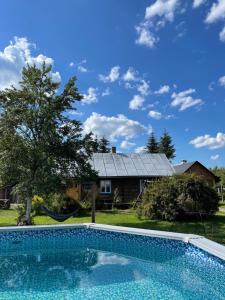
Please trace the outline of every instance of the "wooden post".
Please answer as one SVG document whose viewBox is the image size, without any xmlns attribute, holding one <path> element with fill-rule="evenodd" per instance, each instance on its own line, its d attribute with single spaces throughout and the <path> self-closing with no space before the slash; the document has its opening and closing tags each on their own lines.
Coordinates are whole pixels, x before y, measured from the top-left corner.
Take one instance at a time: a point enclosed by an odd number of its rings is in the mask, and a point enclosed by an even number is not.
<svg viewBox="0 0 225 300">
<path fill-rule="evenodd" d="M 221 196 L 222 202 L 224 202 L 223 189 L 223 183 L 221 181 Z"/>
<path fill-rule="evenodd" d="M 96 206 L 95 208 L 96 196 L 96 183 L 93 183 L 92 194 L 92 216 L 91 214 L 92 219 L 92 223 L 95 223 L 95 214 Z"/>
</svg>

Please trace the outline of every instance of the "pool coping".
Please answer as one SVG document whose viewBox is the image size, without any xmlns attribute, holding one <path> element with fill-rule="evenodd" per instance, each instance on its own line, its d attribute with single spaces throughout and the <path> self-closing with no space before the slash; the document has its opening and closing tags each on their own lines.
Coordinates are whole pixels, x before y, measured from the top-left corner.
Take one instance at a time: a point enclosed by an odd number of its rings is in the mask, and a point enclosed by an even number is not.
<svg viewBox="0 0 225 300">
<path fill-rule="evenodd" d="M 38 225 L 32 226 L 10 227 L 0 227 L 0 233 L 5 232 L 33 230 L 42 230 L 61 229 L 84 228 L 96 230 L 101 230 L 117 232 L 130 234 L 147 236 L 152 237 L 169 239 L 182 241 L 186 243 L 189 243 L 217 257 L 225 261 L 225 246 L 207 239 L 203 236 L 191 234 L 179 233 L 173 232 L 152 230 L 146 229 L 142 229 L 130 227 L 117 226 L 109 225 L 94 223 L 82 223 L 78 224 L 73 224 L 51 225 Z"/>
</svg>

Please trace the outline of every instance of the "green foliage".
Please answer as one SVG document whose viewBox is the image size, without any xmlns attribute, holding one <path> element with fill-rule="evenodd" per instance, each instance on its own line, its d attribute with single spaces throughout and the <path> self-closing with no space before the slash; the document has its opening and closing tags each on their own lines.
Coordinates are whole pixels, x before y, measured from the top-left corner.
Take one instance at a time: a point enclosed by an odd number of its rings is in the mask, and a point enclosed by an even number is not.
<svg viewBox="0 0 225 300">
<path fill-rule="evenodd" d="M 108 140 L 104 137 L 103 137 L 99 140 L 98 145 L 98 152 L 101 153 L 109 153 L 110 151 L 109 144 L 110 144 Z"/>
<path fill-rule="evenodd" d="M 66 214 L 74 211 L 79 208 L 79 209 L 83 209 L 82 208 L 81 204 L 77 201 L 69 197 L 59 193 L 54 193 L 56 194 L 52 194 L 48 195 L 47 200 L 46 198 L 46 203 L 48 203 L 48 208 L 58 213 Z"/>
<path fill-rule="evenodd" d="M 33 216 L 30 216 L 30 218 L 29 222 L 27 221 L 26 214 L 26 207 L 24 202 L 23 202 L 16 207 L 17 213 L 17 218 L 16 223 L 17 221 L 17 225 L 30 225 L 34 224 L 33 220 Z"/>
<path fill-rule="evenodd" d="M 152 132 L 147 142 L 146 149 L 147 147 L 147 152 L 150 153 L 159 153 L 159 146 L 156 138 L 154 132 Z"/>
<path fill-rule="evenodd" d="M 215 167 L 209 170 L 214 173 L 214 174 L 220 178 L 220 183 L 222 183 L 225 187 L 225 168 L 223 167 Z"/>
<path fill-rule="evenodd" d="M 199 177 L 195 175 L 181 175 L 183 176 L 171 177 L 167 177 L 155 182 L 147 187 L 144 193 L 142 203 L 137 211 L 138 215 L 148 217 L 152 219 L 168 220 L 170 221 L 183 216 L 187 212 L 215 213 L 218 208 L 219 198 L 215 190 L 209 186 Z"/>
<path fill-rule="evenodd" d="M 155 138 L 155 134 L 152 132 L 147 142 L 146 147 L 148 153 L 164 153 L 170 161 L 171 160 L 175 157 L 175 148 L 172 142 L 172 137 L 165 131 L 161 137 L 160 136 L 160 140 L 158 143 L 156 136 Z"/>
<path fill-rule="evenodd" d="M 10 184 L 14 184 L 13 192 L 18 193 L 20 198 L 26 205 L 26 218 L 28 223 L 30 222 L 31 204 L 32 196 L 37 195 L 43 196 L 50 193 L 63 192 L 73 176 L 78 180 L 85 178 L 94 178 L 96 174 L 93 172 L 89 163 L 90 151 L 86 146 L 85 139 L 82 134 L 81 122 L 71 119 L 65 115 L 65 111 L 74 109 L 75 102 L 82 99 L 75 85 L 76 81 L 75 77 L 71 78 L 60 93 L 60 84 L 53 81 L 51 74 L 51 67 L 44 64 L 40 69 L 35 66 L 28 66 L 23 69 L 20 88 L 11 87 L 0 92 L 0 181 L 5 185 Z"/>
<path fill-rule="evenodd" d="M 111 143 L 104 137 L 100 138 L 99 140 L 97 136 L 96 136 L 91 132 L 88 134 L 86 134 L 85 138 L 84 138 L 87 150 L 88 148 L 91 154 L 92 153 L 109 153 L 110 151 L 109 144 Z"/>
<path fill-rule="evenodd" d="M 33 199 L 32 197 L 32 209 L 33 215 L 40 215 L 41 213 L 40 205 L 43 205 L 44 203 L 44 199 L 41 197 L 37 195 L 34 195 Z"/>
<path fill-rule="evenodd" d="M 225 201 L 225 168 L 223 167 L 216 167 L 209 170 L 215 174 L 215 175 L 219 177 L 220 181 L 218 182 L 217 182 L 216 186 L 219 192 L 220 197 L 221 201 Z"/>
<path fill-rule="evenodd" d="M 170 135 L 169 135 L 167 131 L 165 131 L 161 137 L 160 139 L 159 146 L 159 153 L 164 153 L 170 161 L 171 160 L 175 157 L 175 148 L 173 144 L 172 143 L 172 139 Z"/>
</svg>

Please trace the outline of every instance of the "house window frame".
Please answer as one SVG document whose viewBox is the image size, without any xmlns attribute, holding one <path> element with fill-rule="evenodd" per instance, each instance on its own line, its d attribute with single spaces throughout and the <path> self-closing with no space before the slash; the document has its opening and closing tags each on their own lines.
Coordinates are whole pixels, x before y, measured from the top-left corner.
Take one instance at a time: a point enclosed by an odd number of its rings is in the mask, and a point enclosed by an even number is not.
<svg viewBox="0 0 225 300">
<path fill-rule="evenodd" d="M 112 184 L 111 180 L 105 179 L 101 180 L 100 181 L 100 194 L 111 194 L 112 190 Z M 109 183 L 109 191 L 107 191 L 107 183 Z M 104 187 L 104 191 L 102 191 L 102 187 Z"/>
</svg>

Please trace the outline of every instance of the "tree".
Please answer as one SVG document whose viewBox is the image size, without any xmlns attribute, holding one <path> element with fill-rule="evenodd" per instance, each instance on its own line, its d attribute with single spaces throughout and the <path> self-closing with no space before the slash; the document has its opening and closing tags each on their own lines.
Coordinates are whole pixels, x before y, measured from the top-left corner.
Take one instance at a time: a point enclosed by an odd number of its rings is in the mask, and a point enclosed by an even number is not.
<svg viewBox="0 0 225 300">
<path fill-rule="evenodd" d="M 91 154 L 94 153 L 98 152 L 99 142 L 97 136 L 94 136 L 93 132 L 89 132 L 91 133 L 86 134 L 84 138 L 84 142 L 86 146 L 87 151 Z"/>
<path fill-rule="evenodd" d="M 170 161 L 171 160 L 175 157 L 175 148 L 172 142 L 172 138 L 171 137 L 166 130 L 161 137 L 160 139 L 159 146 L 159 153 L 164 153 Z"/>
<path fill-rule="evenodd" d="M 75 77 L 71 78 L 65 86 L 61 93 L 59 93 L 60 83 L 55 82 L 51 76 L 51 67 L 44 64 L 40 69 L 35 66 L 28 66 L 22 70 L 22 78 L 19 88 L 11 87 L 0 92 L 0 180 L 5 184 L 14 184 L 13 192 L 18 193 L 20 198 L 24 202 L 26 211 L 25 216 L 26 223 L 30 225 L 31 219 L 31 202 L 34 195 L 44 196 L 51 193 L 64 191 L 73 178 L 80 180 L 89 177 L 94 177 L 95 174 L 88 162 L 91 154 L 82 135 L 81 123 L 66 116 L 65 111 L 74 109 L 75 102 L 82 99 L 75 85 L 76 81 Z"/>
<path fill-rule="evenodd" d="M 159 146 L 156 138 L 154 134 L 154 132 L 152 132 L 147 142 L 146 149 L 147 147 L 147 152 L 150 153 L 159 153 Z"/>
<path fill-rule="evenodd" d="M 90 153 L 108 153 L 110 152 L 110 148 L 108 147 L 109 143 L 109 141 L 104 137 L 103 137 L 100 139 L 96 136 L 91 132 L 87 134 L 86 135 L 84 139 L 85 139 L 85 143 L 87 148 Z"/>
<path fill-rule="evenodd" d="M 110 144 L 108 140 L 104 137 L 103 137 L 99 140 L 98 145 L 98 152 L 101 153 L 109 153 L 110 151 L 109 144 Z"/>
</svg>

